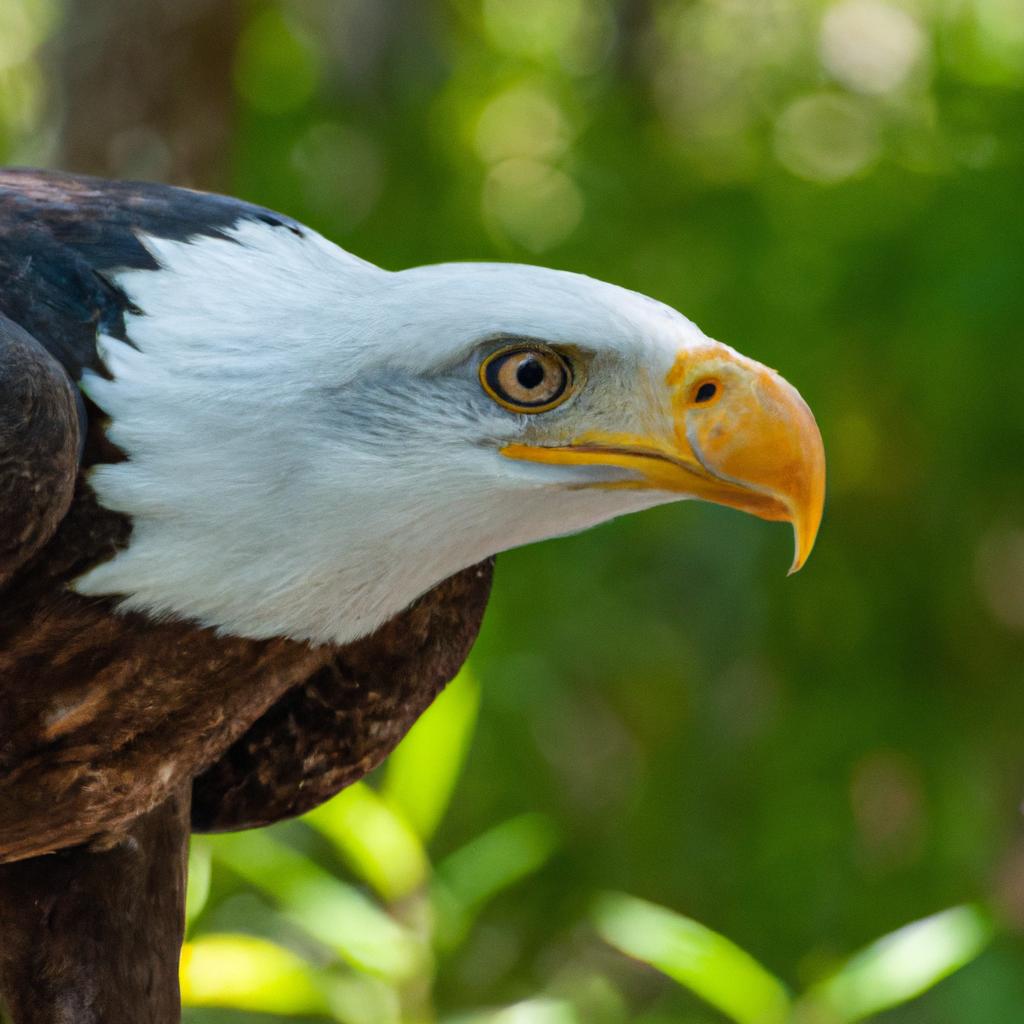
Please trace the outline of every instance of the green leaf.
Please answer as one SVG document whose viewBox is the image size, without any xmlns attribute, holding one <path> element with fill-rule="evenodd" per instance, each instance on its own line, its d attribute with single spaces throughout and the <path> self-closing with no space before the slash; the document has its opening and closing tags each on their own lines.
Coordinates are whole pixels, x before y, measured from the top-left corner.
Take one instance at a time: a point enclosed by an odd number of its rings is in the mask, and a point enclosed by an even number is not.
<svg viewBox="0 0 1024 1024">
<path fill-rule="evenodd" d="M 182 950 L 180 973 L 182 1002 L 186 1005 L 227 1007 L 258 1012 L 286 1015 L 330 1013 L 330 1006 L 323 992 L 315 969 L 293 953 L 267 940 L 246 935 L 210 934 L 185 944 Z"/>
<path fill-rule="evenodd" d="M 477 716 L 480 698 L 479 685 L 469 669 L 465 667 L 417 722 L 388 760 L 381 792 L 383 797 L 400 812 L 426 842 L 434 833 L 448 806 L 467 754 Z"/>
<path fill-rule="evenodd" d="M 203 837 L 193 836 L 190 843 L 187 881 L 186 904 L 186 922 L 190 925 L 199 915 L 205 906 L 209 896 L 211 876 L 211 854 L 209 845 Z"/>
<path fill-rule="evenodd" d="M 599 898 L 594 910 L 594 920 L 602 937 L 621 951 L 654 967 L 688 988 L 738 1024 L 783 1024 L 790 1016 L 791 1000 L 783 984 L 747 953 L 723 936 L 693 920 L 653 904 L 622 894 L 609 893 Z"/>
<path fill-rule="evenodd" d="M 367 882 L 388 902 L 399 900 L 417 889 L 425 882 L 430 870 L 429 861 L 418 836 L 406 820 L 389 806 L 373 789 L 362 783 L 356 783 L 305 816 L 304 820 L 328 839 L 357 874 Z"/>
<path fill-rule="evenodd" d="M 550 858 L 558 843 L 557 834 L 549 818 L 538 814 L 525 814 L 508 820 L 489 830 L 447 857 L 436 869 L 433 893 L 438 913 L 438 945 L 449 949 L 458 944 L 483 906 L 500 892 L 542 867 Z"/>
<path fill-rule="evenodd" d="M 402 1012 L 400 994 L 393 988 L 375 978 L 353 972 L 344 977 L 331 977 L 326 990 L 333 1014 L 341 1024 L 402 1024 Z"/>
<path fill-rule="evenodd" d="M 862 1020 L 884 1010 L 910 1001 L 977 957 L 993 937 L 993 925 L 988 915 L 976 905 L 961 905 L 915 922 L 879 939 L 854 956 L 832 976 L 812 988 L 801 1003 L 826 1008 L 834 1019 L 845 1024 Z"/>
<path fill-rule="evenodd" d="M 288 918 L 358 969 L 392 980 L 405 980 L 422 973 L 430 956 L 424 944 L 353 888 L 341 882 L 298 851 L 278 841 L 265 831 L 250 831 L 233 835 L 208 837 L 215 861 L 226 866 L 277 903 Z"/>
<path fill-rule="evenodd" d="M 444 1024 L 582 1024 L 581 1019 L 570 1002 L 562 1000 L 539 998 L 523 1001 L 499 1010 L 486 1011 L 449 1018 Z"/>
</svg>

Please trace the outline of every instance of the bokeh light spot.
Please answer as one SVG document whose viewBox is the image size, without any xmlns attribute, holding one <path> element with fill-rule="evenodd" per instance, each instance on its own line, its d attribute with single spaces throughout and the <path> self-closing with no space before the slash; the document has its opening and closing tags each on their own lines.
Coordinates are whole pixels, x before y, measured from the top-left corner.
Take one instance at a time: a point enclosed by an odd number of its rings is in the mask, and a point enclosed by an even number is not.
<svg viewBox="0 0 1024 1024">
<path fill-rule="evenodd" d="M 0 6 L 0 71 L 4 71 L 30 60 L 49 29 L 56 16 L 53 3 L 32 3 L 25 0 L 5 0 Z"/>
<path fill-rule="evenodd" d="M 583 200 L 578 186 L 567 174 L 542 162 L 524 159 L 509 159 L 495 166 L 485 181 L 482 200 L 485 220 L 498 235 L 534 252 L 540 252 L 565 240 L 579 225 L 583 212 Z"/>
<path fill-rule="evenodd" d="M 1024 0 L 965 0 L 952 6 L 952 23 L 945 41 L 945 56 L 950 65 L 966 80 L 987 85 L 1019 85 L 1024 82 Z"/>
<path fill-rule="evenodd" d="M 530 86 L 521 86 L 506 90 L 490 101 L 481 113 L 476 129 L 475 144 L 478 155 L 488 164 L 515 157 L 524 157 L 550 161 L 563 155 L 569 144 L 570 130 L 565 117 L 554 101 L 542 91 Z"/>
<path fill-rule="evenodd" d="M 919 769 L 911 759 L 899 751 L 877 750 L 866 755 L 854 766 L 850 788 L 850 800 L 863 852 L 874 867 L 888 869 L 907 864 L 920 855 L 925 826 L 925 806 L 924 791 Z"/>
<path fill-rule="evenodd" d="M 376 143 L 367 133 L 335 122 L 321 122 L 311 126 L 296 143 L 291 154 L 292 165 L 301 178 L 305 199 L 314 210 L 345 228 L 351 228 L 363 220 L 374 208 L 381 194 L 385 178 L 384 160 Z"/>
<path fill-rule="evenodd" d="M 315 92 L 319 77 L 319 55 L 311 42 L 277 10 L 269 9 L 256 16 L 247 26 L 241 37 L 234 72 L 236 90 L 249 104 L 264 113 L 275 115 L 290 112 L 303 106 Z"/>
<path fill-rule="evenodd" d="M 881 0 L 844 0 L 829 9 L 822 22 L 820 41 L 821 59 L 827 70 L 839 81 L 853 90 L 868 94 L 882 94 L 892 91 L 904 83 L 922 56 L 925 40 L 920 27 L 910 14 Z"/>
<path fill-rule="evenodd" d="M 784 110 L 776 123 L 775 150 L 778 160 L 795 176 L 825 184 L 843 181 L 863 171 L 878 157 L 880 146 L 878 128 L 870 111 L 864 104 L 849 97 L 824 93 L 798 98 Z"/>
<path fill-rule="evenodd" d="M 555 57 L 570 44 L 580 25 L 584 6 L 581 0 L 484 0 L 483 13 L 485 26 L 492 43 L 499 49 L 522 56 L 538 59 Z"/>
<path fill-rule="evenodd" d="M 975 563 L 977 584 L 986 605 L 996 620 L 1014 631 L 1024 631 L 1024 529 L 994 529 L 986 535 L 979 546 Z"/>
<path fill-rule="evenodd" d="M 40 69 L 35 63 L 27 62 L 20 65 L 0 70 L 0 125 L 16 131 L 28 133 L 40 119 L 44 105 L 45 85 Z"/>
</svg>

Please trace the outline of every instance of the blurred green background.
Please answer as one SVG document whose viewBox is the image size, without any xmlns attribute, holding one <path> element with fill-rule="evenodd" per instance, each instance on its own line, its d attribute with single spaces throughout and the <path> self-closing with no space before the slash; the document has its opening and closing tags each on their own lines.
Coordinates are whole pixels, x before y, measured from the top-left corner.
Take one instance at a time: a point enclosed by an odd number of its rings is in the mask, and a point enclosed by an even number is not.
<svg viewBox="0 0 1024 1024">
<path fill-rule="evenodd" d="M 331 1018 L 361 1024 L 405 1020 L 712 1024 L 727 1018 L 691 991 L 611 949 L 630 946 L 596 894 L 617 889 L 684 914 L 740 945 L 797 993 L 822 982 L 852 953 L 897 928 L 957 904 L 971 904 L 943 963 L 972 962 L 915 1000 L 883 1013 L 891 1024 L 1024 1022 L 1024 336 L 1024 2 L 1020 0 L 319 0 L 238 5 L 186 0 L 158 17 L 146 2 L 5 0 L 0 8 L 0 147 L 6 160 L 215 186 L 290 213 L 386 268 L 472 258 L 524 261 L 580 271 L 645 292 L 680 309 L 708 333 L 781 370 L 815 409 L 829 456 L 829 500 L 817 548 L 805 571 L 788 580 L 789 531 L 718 508 L 680 504 L 500 557 L 494 595 L 468 676 L 442 701 L 400 769 L 328 807 L 319 820 L 197 845 L 188 998 L 241 1009 L 189 1009 L 191 1022 Z M 741 960 L 699 959 L 716 941 L 703 930 L 680 957 L 734 994 L 757 988 Z M 791 1011 L 806 1022 L 857 1019 L 856 1011 L 826 1001 Z M 751 1000 L 733 1019 L 770 1024 L 791 1012 Z"/>
</svg>

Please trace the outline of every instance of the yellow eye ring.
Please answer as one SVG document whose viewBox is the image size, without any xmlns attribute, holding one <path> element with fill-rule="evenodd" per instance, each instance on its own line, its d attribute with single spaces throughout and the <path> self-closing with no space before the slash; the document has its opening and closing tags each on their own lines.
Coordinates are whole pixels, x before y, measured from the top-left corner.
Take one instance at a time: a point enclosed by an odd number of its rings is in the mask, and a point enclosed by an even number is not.
<svg viewBox="0 0 1024 1024">
<path fill-rule="evenodd" d="M 569 398 L 573 389 L 573 375 L 571 365 L 567 359 L 553 349 L 537 344 L 519 343 L 504 347 L 488 355 L 480 365 L 479 377 L 482 388 L 491 398 L 505 409 L 522 414 L 535 414 L 551 410 Z"/>
</svg>

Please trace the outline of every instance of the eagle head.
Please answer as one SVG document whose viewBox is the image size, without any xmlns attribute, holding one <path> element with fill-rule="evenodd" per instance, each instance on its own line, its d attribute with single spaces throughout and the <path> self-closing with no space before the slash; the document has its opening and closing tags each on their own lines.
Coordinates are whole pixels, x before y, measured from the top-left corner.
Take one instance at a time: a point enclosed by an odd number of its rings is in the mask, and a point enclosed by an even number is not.
<svg viewBox="0 0 1024 1024">
<path fill-rule="evenodd" d="M 318 236 L 247 222 L 214 237 L 174 240 L 142 237 L 157 269 L 126 270 L 114 278 L 131 303 L 125 339 L 102 338 L 107 375 L 87 374 L 82 387 L 110 418 L 108 435 L 128 455 L 126 461 L 94 468 L 89 479 L 101 502 L 132 517 L 133 535 L 126 549 L 77 580 L 83 594 L 116 594 L 127 609 L 187 617 L 235 634 L 341 643 L 370 632 L 446 576 L 501 550 L 582 529 L 625 513 L 680 499 L 700 499 L 793 524 L 796 571 L 810 554 L 822 515 L 825 474 L 822 440 L 812 414 L 796 390 L 773 370 L 706 336 L 680 313 L 642 295 L 577 274 L 514 264 L 452 263 L 390 273 L 358 260 Z"/>
</svg>

